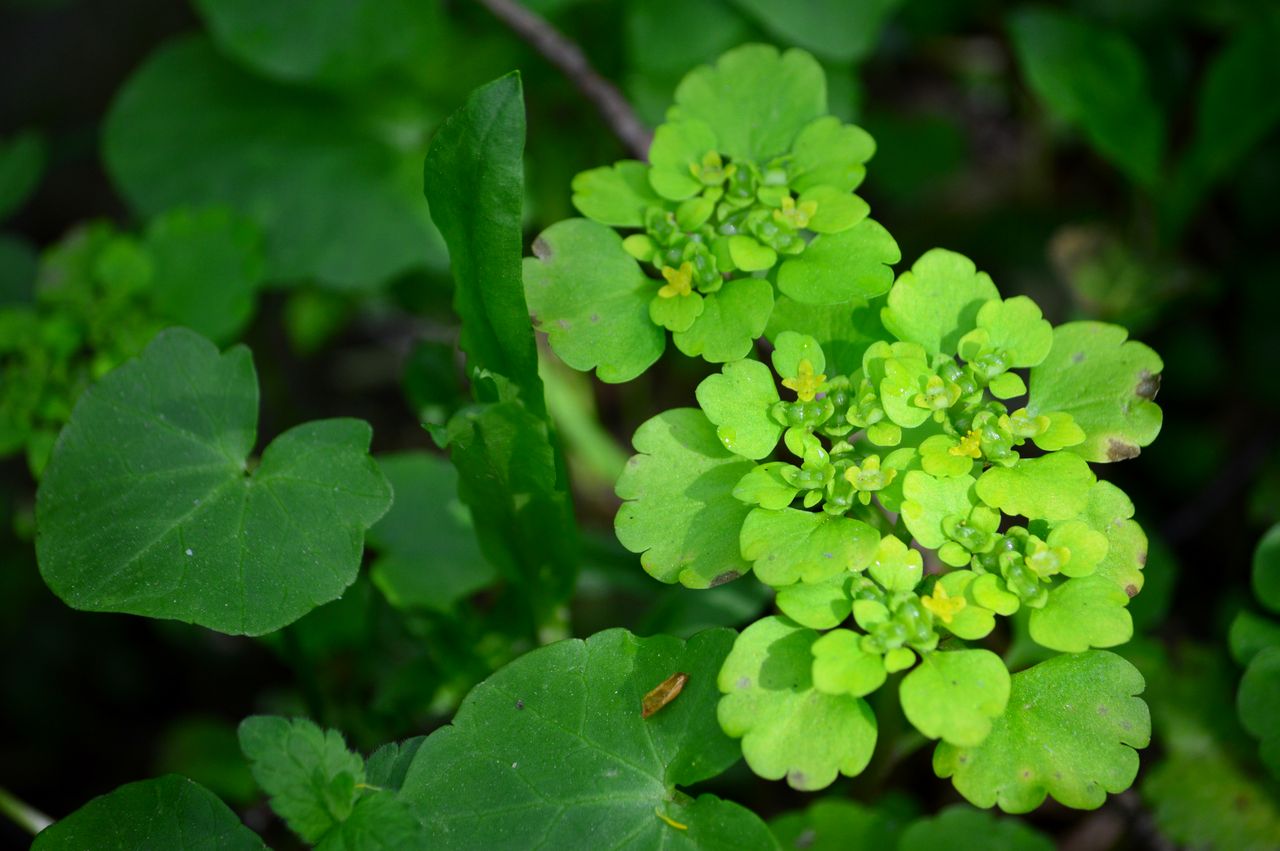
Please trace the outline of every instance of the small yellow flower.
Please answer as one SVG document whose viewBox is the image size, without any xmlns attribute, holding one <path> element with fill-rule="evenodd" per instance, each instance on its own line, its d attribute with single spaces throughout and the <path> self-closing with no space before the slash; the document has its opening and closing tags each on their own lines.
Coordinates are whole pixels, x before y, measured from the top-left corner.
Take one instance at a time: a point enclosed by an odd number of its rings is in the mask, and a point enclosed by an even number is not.
<svg viewBox="0 0 1280 851">
<path fill-rule="evenodd" d="M 691 174 L 706 186 L 718 186 L 736 172 L 736 166 L 732 164 L 725 165 L 721 157 L 717 151 L 712 150 L 705 154 L 700 163 L 694 162 L 689 164 Z"/>
<path fill-rule="evenodd" d="M 797 205 L 793 197 L 789 194 L 781 199 L 781 208 L 773 210 L 773 218 L 780 224 L 787 225 L 798 230 L 807 227 L 812 218 L 816 214 L 818 207 L 817 203 L 811 200 L 803 202 Z"/>
<path fill-rule="evenodd" d="M 793 378 L 787 378 L 782 381 L 783 386 L 796 392 L 799 401 L 812 401 L 815 397 L 817 392 L 828 377 L 824 374 L 815 374 L 812 363 L 806 358 L 800 361 L 797 368 L 797 376 Z"/>
<path fill-rule="evenodd" d="M 955 446 L 949 447 L 948 453 L 954 456 L 967 456 L 974 459 L 981 459 L 980 439 L 981 433 L 979 429 L 973 429 L 960 439 L 960 442 Z"/>
<path fill-rule="evenodd" d="M 933 595 L 920 597 L 921 604 L 939 620 L 945 624 L 952 623 L 954 615 L 966 608 L 967 602 L 964 597 L 950 597 L 947 593 L 945 587 L 940 584 L 935 585 Z"/>
<path fill-rule="evenodd" d="M 687 296 L 691 294 L 691 290 L 693 274 L 693 265 L 688 261 L 684 261 L 678 269 L 667 266 L 662 267 L 662 274 L 667 283 L 659 289 L 658 295 L 663 298 L 672 298 L 678 296 Z"/>
</svg>

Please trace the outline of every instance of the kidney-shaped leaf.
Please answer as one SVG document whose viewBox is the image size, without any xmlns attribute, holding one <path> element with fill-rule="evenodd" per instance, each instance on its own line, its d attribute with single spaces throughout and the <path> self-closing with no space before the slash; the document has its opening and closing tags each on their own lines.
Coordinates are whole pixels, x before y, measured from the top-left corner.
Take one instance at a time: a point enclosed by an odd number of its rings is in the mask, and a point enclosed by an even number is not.
<svg viewBox="0 0 1280 851">
<path fill-rule="evenodd" d="M 742 807 L 705 794 L 693 801 L 674 788 L 716 776 L 738 758 L 737 746 L 718 729 L 715 713 L 716 675 L 734 639 L 729 629 L 702 632 L 685 642 L 666 635 L 641 640 L 623 630 L 610 630 L 583 640 L 563 641 L 528 653 L 471 690 L 451 725 L 431 734 L 416 753 L 399 795 L 426 825 L 432 848 L 588 848 L 625 847 L 633 849 L 774 848 L 765 824 Z M 688 677 L 682 689 L 655 713 L 642 717 L 643 697 L 675 674 Z"/>
<path fill-rule="evenodd" d="M 1141 674 L 1127 660 L 1107 651 L 1095 651 L 1051 658 L 1015 675 L 1007 708 L 982 744 L 964 749 L 942 742 L 935 751 L 933 765 L 939 777 L 952 777 L 956 789 L 973 804 L 983 807 L 997 806 L 1009 813 L 1023 813 L 1037 808 L 1049 794 L 1068 807 L 1093 810 L 1105 801 L 1106 793 L 1123 791 L 1135 780 L 1139 762 L 1135 748 L 1146 747 L 1150 738 L 1150 716 L 1146 704 L 1138 697 L 1145 685 Z"/>
<path fill-rule="evenodd" d="M 646 571 L 661 581 L 699 588 L 722 584 L 743 575 L 751 568 L 739 552 L 739 529 L 752 508 L 733 496 L 734 487 L 756 465 L 726 450 L 717 435 L 715 427 L 698 409 L 672 409 L 645 422 L 635 433 L 634 446 L 639 454 L 631 458 L 617 484 L 617 495 L 624 500 L 615 521 L 617 536 L 626 549 L 642 554 L 641 562 Z"/>
<path fill-rule="evenodd" d="M 209 341 L 186 329 L 170 329 L 157 336 L 139 358 L 125 363 L 82 396 L 55 447 L 37 495 L 38 555 L 42 576 L 54 592 L 72 607 L 182 620 L 232 634 L 262 634 L 285 626 L 320 604 L 336 599 L 357 576 L 365 530 L 385 513 L 391 502 L 391 488 L 367 452 L 372 434 L 366 422 L 349 419 L 322 420 L 298 426 L 275 438 L 253 470 L 248 457 L 255 441 L 258 389 L 250 351 L 238 346 L 221 355 Z"/>
<path fill-rule="evenodd" d="M 1095 322 L 1070 322 L 1055 328 L 1053 345 L 1047 358 L 1030 372 L 1029 410 L 1033 413 L 1067 412 L 1085 432 L 1085 441 L 1065 449 L 1095 463 L 1131 459 L 1156 438 L 1162 425 L 1162 409 L 1153 401 L 1158 391 L 1163 362 L 1154 351 L 1142 343 L 1126 340 L 1127 331 L 1119 326 Z"/>
<path fill-rule="evenodd" d="M 253 218 L 265 235 L 268 278 L 287 282 L 310 277 L 330 286 L 347 289 L 373 287 L 412 268 L 445 269 L 446 251 L 421 195 L 421 167 L 425 144 L 413 135 L 419 129 L 406 120 L 406 140 L 392 145 L 371 117 L 353 112 L 359 105 L 327 94 L 280 86 L 251 76 L 220 57 L 206 39 L 194 38 L 174 41 L 151 56 L 120 90 L 104 127 L 104 157 L 111 176 L 135 210 L 147 217 L 179 205 L 226 204 Z"/>
</svg>

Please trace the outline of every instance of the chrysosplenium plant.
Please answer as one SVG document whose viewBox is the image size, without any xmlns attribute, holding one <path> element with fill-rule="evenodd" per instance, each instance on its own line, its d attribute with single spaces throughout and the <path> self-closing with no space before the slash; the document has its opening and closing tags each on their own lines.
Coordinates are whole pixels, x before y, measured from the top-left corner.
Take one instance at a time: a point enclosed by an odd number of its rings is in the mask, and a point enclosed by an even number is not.
<svg viewBox="0 0 1280 851">
<path fill-rule="evenodd" d="M 777 615 L 764 617 L 741 632 L 719 675 L 719 721 L 758 775 L 817 790 L 866 768 L 876 744 L 878 722 L 865 698 L 894 680 L 905 718 L 937 745 L 933 766 L 975 804 L 1027 812 L 1050 795 L 1072 807 L 1094 807 L 1131 783 L 1150 732 L 1141 676 L 1128 662 L 1102 649 L 1127 642 L 1133 629 L 1126 605 L 1141 588 L 1146 541 L 1124 492 L 1097 477 L 1090 465 L 1132 458 L 1159 433 L 1159 356 L 1115 326 L 1083 321 L 1053 327 L 1026 296 L 1003 298 L 990 278 L 960 254 L 932 249 L 894 279 L 898 247 L 854 193 L 875 147 L 866 132 L 825 114 L 825 82 L 817 62 L 803 52 L 748 45 L 685 77 L 651 147 L 649 164 L 626 162 L 578 175 L 573 201 L 586 218 L 559 222 L 541 235 L 526 266 L 526 291 L 535 319 L 565 362 L 612 382 L 633 379 L 662 354 L 667 330 L 680 351 L 724 365 L 696 388 L 697 407 L 666 411 L 643 424 L 634 437 L 636 454 L 618 482 L 617 536 L 657 580 L 705 589 L 753 574 L 776 591 Z M 996 650 L 1013 645 L 1039 663 L 1012 674 Z"/>
</svg>

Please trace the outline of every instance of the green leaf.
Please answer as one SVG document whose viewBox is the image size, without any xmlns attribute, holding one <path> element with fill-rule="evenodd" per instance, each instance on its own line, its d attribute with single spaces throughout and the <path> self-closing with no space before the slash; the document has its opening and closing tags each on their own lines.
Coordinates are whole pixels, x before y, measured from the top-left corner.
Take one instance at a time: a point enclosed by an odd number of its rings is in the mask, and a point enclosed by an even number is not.
<svg viewBox="0 0 1280 851">
<path fill-rule="evenodd" d="M 722 288 L 704 298 L 704 309 L 688 330 L 674 333 L 673 339 L 679 350 L 690 357 L 701 356 L 709 362 L 722 363 L 744 358 L 751 352 L 755 340 L 763 334 L 773 306 L 773 289 L 767 280 L 756 278 L 741 278 L 726 282 Z"/>
<path fill-rule="evenodd" d="M 1241 681 L 1238 694 L 1238 704 L 1240 719 L 1245 729 L 1260 740 L 1259 757 L 1275 777 L 1280 778 L 1280 717 L 1275 710 L 1280 704 L 1280 647 L 1267 647 L 1257 653 L 1250 662 Z"/>
<path fill-rule="evenodd" d="M 1228 640 L 1232 657 L 1239 665 L 1247 665 L 1259 652 L 1269 647 L 1280 647 L 1280 622 L 1248 610 L 1240 610 L 1231 622 Z"/>
<path fill-rule="evenodd" d="M 1130 598 L 1137 596 L 1144 586 L 1144 568 L 1148 553 L 1148 539 L 1138 523 L 1131 519 L 1134 513 L 1134 506 L 1127 496 L 1111 482 L 1099 481 L 1090 490 L 1085 518 L 1093 528 L 1106 534 L 1108 542 L 1107 553 L 1095 568 L 1093 575 L 1108 578 L 1124 590 Z"/>
<path fill-rule="evenodd" d="M 1273 851 L 1280 832 L 1280 806 L 1267 786 L 1256 781 L 1215 749 L 1206 753 L 1176 754 L 1160 762 L 1144 775 L 1142 793 L 1161 834 L 1179 847 L 1225 849 L 1233 851 Z"/>
<path fill-rule="evenodd" d="M 772 453 L 782 433 L 782 427 L 771 415 L 771 407 L 780 400 L 770 368 L 759 361 L 744 360 L 726 364 L 720 374 L 710 375 L 697 386 L 696 395 L 698 403 L 711 422 L 717 425 L 717 434 L 725 448 L 738 455 L 755 460 L 762 459 Z"/>
<path fill-rule="evenodd" d="M 340 595 L 355 578 L 361 559 L 364 532 L 391 506 L 391 489 L 367 451 L 372 436 L 368 424 L 351 418 L 316 421 L 285 431 L 264 450 L 260 463 L 250 471 L 249 455 L 254 443 L 258 387 L 249 350 L 238 346 L 221 355 L 211 343 L 186 329 L 171 329 L 158 335 L 138 359 L 124 363 L 81 397 L 53 452 L 37 495 L 38 555 L 43 579 L 58 596 L 75 608 L 178 619 L 228 633 L 258 635 L 276 630 Z"/>
<path fill-rule="evenodd" d="M 864 305 L 829 307 L 802 304 L 784 295 L 776 300 L 765 334 L 775 345 L 780 336 L 790 330 L 815 338 L 828 358 L 834 375 L 849 375 L 861 368 L 863 353 L 874 342 L 886 339 L 888 335 L 880 324 L 879 307 Z"/>
<path fill-rule="evenodd" d="M 823 186 L 850 193 L 861 184 L 865 176 L 865 164 L 874 155 L 876 147 L 873 138 L 860 127 L 843 123 L 834 116 L 824 116 L 807 125 L 796 138 L 788 168 L 790 183 L 793 189 L 800 192 Z"/>
<path fill-rule="evenodd" d="M 275 716 L 254 716 L 244 720 L 239 727 L 240 743 L 257 783 L 269 796 L 272 809 L 305 841 L 315 843 L 336 825 L 350 817 L 365 781 L 365 765 L 361 756 L 348 750 L 341 734 L 334 730 L 324 731 L 307 719 L 287 719 Z"/>
<path fill-rule="evenodd" d="M 92 800 L 71 814 L 55 822 L 37 835 L 31 851 L 80 851 L 85 848 L 116 849 L 165 849 L 169 851 L 267 851 L 261 839 L 241 823 L 235 813 L 207 789 L 184 777 L 169 775 L 160 778 L 127 784 Z"/>
<path fill-rule="evenodd" d="M 977 328 L 986 334 L 987 346 L 1009 352 L 1012 367 L 1032 367 L 1042 362 L 1048 354 L 1053 343 L 1053 330 L 1051 324 L 1043 318 L 1039 307 L 1027 296 L 1017 296 L 1006 300 L 992 300 L 983 305 L 979 311 L 976 320 Z M 1022 391 L 1005 396 L 1021 395 Z"/>
<path fill-rule="evenodd" d="M 394 849 L 405 851 L 416 849 L 423 851 L 430 848 L 423 826 L 404 803 L 391 792 L 375 791 L 359 797 L 350 816 L 327 832 L 316 847 L 317 851 L 380 851 Z"/>
<path fill-rule="evenodd" d="M 715 133 L 721 153 L 733 158 L 762 162 L 787 152 L 796 136 L 807 124 L 825 113 L 827 108 L 825 76 L 820 65 L 808 53 L 793 49 L 781 54 L 772 46 L 751 43 L 722 54 L 713 66 L 701 66 L 687 74 L 676 89 L 675 104 L 668 112 L 668 121 L 697 119 L 706 122 Z"/>
<path fill-rule="evenodd" d="M 702 191 L 704 185 L 692 174 L 691 165 L 700 165 L 706 155 L 717 152 L 717 138 L 715 132 L 706 122 L 699 120 L 685 120 L 666 123 L 657 128 L 649 152 L 649 159 L 652 167 L 648 176 L 653 190 L 663 198 L 678 201 L 693 197 Z"/>
<path fill-rule="evenodd" d="M 450 463 L 441 457 L 418 450 L 378 456 L 379 465 L 391 484 L 396 498 L 389 512 L 368 531 L 368 545 L 379 554 L 371 566 L 371 579 L 394 606 L 409 609 L 421 608 L 448 612 L 458 601 L 491 584 L 497 576 L 492 566 L 487 562 L 476 539 L 470 511 L 457 497 L 458 474 Z"/>
<path fill-rule="evenodd" d="M 572 203 L 587 218 L 609 226 L 636 228 L 643 227 L 645 210 L 651 206 L 659 205 L 663 202 L 654 192 L 649 182 L 649 167 L 644 163 L 632 160 L 623 160 L 612 166 L 605 166 L 579 173 L 572 181 Z"/>
<path fill-rule="evenodd" d="M 253 314 L 257 289 L 264 275 L 261 234 L 252 221 L 227 208 L 205 208 L 200 210 L 182 209 L 169 211 L 152 220 L 147 229 L 144 243 L 153 265 L 153 278 L 149 290 L 160 313 L 175 323 L 191 328 L 218 343 L 226 343 L 239 337 Z"/>
<path fill-rule="evenodd" d="M 901 341 L 918 343 L 931 353 L 955 354 L 960 338 L 976 327 L 978 311 L 990 300 L 999 298 L 999 293 L 988 275 L 977 270 L 974 263 L 962 255 L 942 249 L 932 249 L 920 257 L 909 271 L 901 273 L 889 293 L 886 307 L 882 310 L 881 317 L 885 328 Z"/>
<path fill-rule="evenodd" d="M 1055 845 L 1050 838 L 1017 819 L 999 818 L 988 812 L 971 808 L 962 804 L 955 804 L 944 809 L 935 816 L 919 819 L 907 827 L 898 846 L 898 851 L 939 851 L 943 849 L 978 847 L 974 842 L 980 842 L 981 851 L 1053 851 Z"/>
<path fill-rule="evenodd" d="M 817 208 L 809 222 L 808 228 L 818 234 L 831 234 L 841 232 L 853 227 L 865 219 L 869 213 L 869 206 L 864 200 L 857 196 L 830 186 L 817 186 L 801 193 L 798 202 L 802 204 L 809 201 L 817 204 Z"/>
<path fill-rule="evenodd" d="M 45 139 L 38 132 L 29 129 L 17 133 L 7 139 L 0 139 L 0 219 L 4 219 L 19 208 L 36 188 L 44 170 L 46 154 Z"/>
<path fill-rule="evenodd" d="M 776 372 L 784 379 L 793 379 L 799 374 L 801 361 L 808 360 L 813 373 L 822 374 L 826 369 L 825 355 L 817 340 L 809 336 L 792 331 L 783 331 L 774 340 L 774 350 L 771 354 L 771 361 Z"/>
<path fill-rule="evenodd" d="M 758 465 L 740 479 L 733 489 L 733 496 L 742 502 L 770 509 L 780 509 L 788 507 L 800 490 L 788 483 L 782 474 L 785 469 L 797 469 L 792 465 L 782 462 L 772 462 L 767 464 Z"/>
<path fill-rule="evenodd" d="M 430 28 L 436 23 L 423 5 L 404 0 L 381 2 L 347 2 L 343 0 L 313 0 L 293 6 L 257 3 L 252 0 L 197 0 L 195 5 L 221 48 L 238 61 L 265 75 L 285 81 L 315 81 L 337 84 L 365 81 L 395 65 L 406 64 L 429 47 Z"/>
<path fill-rule="evenodd" d="M 730 237 L 728 241 L 730 256 L 734 265 L 740 270 L 746 272 L 764 271 L 772 268 L 777 261 L 777 252 L 772 248 L 762 244 L 749 235 L 737 234 Z"/>
<path fill-rule="evenodd" d="M 878 689 L 885 681 L 887 674 L 884 655 L 863 650 L 861 646 L 862 635 L 846 629 L 834 629 L 822 635 L 812 645 L 813 664 L 812 676 L 815 687 L 825 694 L 862 697 Z"/>
<path fill-rule="evenodd" d="M 915 540 L 923 546 L 933 550 L 939 548 L 948 540 L 942 525 L 945 518 L 952 516 L 967 518 L 976 502 L 974 491 L 974 479 L 968 475 L 944 478 L 936 478 L 918 470 L 911 470 L 906 475 L 903 487 L 904 501 L 901 507 L 902 518 Z"/>
<path fill-rule="evenodd" d="M 579 563 L 579 537 L 567 484 L 563 478 L 547 421 L 513 400 L 464 408 L 448 423 L 447 442 L 451 459 L 459 474 L 458 496 L 469 507 L 480 548 L 501 577 L 522 591 L 539 619 L 546 620 L 572 591 Z"/>
<path fill-rule="evenodd" d="M 1068 412 L 1087 435 L 1084 442 L 1065 449 L 1093 462 L 1119 461 L 1137 456 L 1141 448 L 1150 444 L 1160 432 L 1163 412 L 1153 401 L 1158 390 L 1163 363 L 1159 355 L 1140 342 L 1126 340 L 1127 332 L 1123 327 L 1095 322 L 1072 322 L 1054 328 L 1054 344 L 1046 360 L 1031 370 L 1028 410 L 1032 413 Z"/>
<path fill-rule="evenodd" d="M 1041 646 L 1067 653 L 1080 653 L 1092 647 L 1103 648 L 1124 644 L 1133 637 L 1132 619 L 1126 608 L 1130 598 L 1123 589 L 1106 577 L 1094 575 L 1068 580 L 1051 588 L 1045 607 L 1031 611 L 1029 627 L 1031 636 Z"/>
<path fill-rule="evenodd" d="M 627 550 L 640 554 L 643 569 L 665 583 L 679 582 L 689 588 L 707 588 L 733 580 L 750 570 L 750 564 L 739 555 L 739 531 L 751 508 L 732 496 L 734 487 L 755 465 L 725 450 L 711 422 L 697 408 L 672 409 L 645 422 L 636 432 L 633 443 L 638 454 L 631 458 L 617 484 L 617 495 L 625 501 L 614 520 L 618 539 Z"/>
<path fill-rule="evenodd" d="M 657 289 L 653 281 L 645 276 L 636 262 L 622 247 L 622 239 L 611 228 L 585 219 L 570 219 L 555 223 L 533 242 L 534 258 L 525 258 L 523 270 L 525 293 L 535 326 L 548 334 L 548 340 L 556 354 L 568 365 L 583 372 L 595 368 L 598 379 L 610 383 L 623 383 L 641 374 L 659 358 L 665 346 L 665 332 L 650 319 L 649 304 Z"/>
<path fill-rule="evenodd" d="M 784 614 L 801 625 L 814 629 L 831 629 L 849 617 L 851 610 L 851 593 L 852 575 L 846 572 L 820 582 L 801 582 L 786 586 L 778 590 L 776 597 L 777 606 Z"/>
<path fill-rule="evenodd" d="M 1059 119 L 1080 127 L 1098 151 L 1140 185 L 1151 186 L 1158 180 L 1165 143 L 1164 119 L 1149 89 L 1143 57 L 1135 45 L 1119 31 L 1095 27 L 1073 13 L 1038 8 L 1015 11 L 1008 26 L 1018 60 L 1033 90 Z"/>
<path fill-rule="evenodd" d="M 606 847 L 625 839 L 632 848 L 773 848 L 772 841 L 760 820 L 743 808 L 708 795 L 692 800 L 672 788 L 714 777 L 738 759 L 737 747 L 717 728 L 713 706 L 716 699 L 715 676 L 732 643 L 733 632 L 721 628 L 697 634 L 687 642 L 667 636 L 640 639 L 622 630 L 609 630 L 585 640 L 565 640 L 527 653 L 472 689 L 451 724 L 428 736 L 412 762 L 399 796 L 425 823 L 432 848 Z M 643 695 L 679 671 L 689 678 L 678 696 L 647 719 L 640 714 Z"/>
<path fill-rule="evenodd" d="M 23 238 L 0 232 L 0 306 L 33 302 L 38 266 L 38 260 L 35 248 Z"/>
<path fill-rule="evenodd" d="M 741 528 L 741 552 L 744 559 L 753 562 L 757 577 L 768 585 L 780 587 L 799 582 L 820 582 L 845 572 L 860 570 L 870 562 L 880 538 L 873 528 L 859 520 L 790 508 L 775 510 L 755 508 L 746 518 Z"/>
<path fill-rule="evenodd" d="M 814 305 L 834 305 L 868 300 L 889 291 L 893 283 L 892 265 L 900 261 L 901 253 L 892 236 L 873 219 L 864 219 L 849 229 L 817 236 L 801 254 L 785 261 L 778 270 L 778 288 L 785 295 L 799 302 Z"/>
<path fill-rule="evenodd" d="M 1259 15 L 1248 24 L 1237 28 L 1230 41 L 1212 60 L 1205 71 L 1196 99 L 1195 133 L 1177 174 L 1172 201 L 1172 216 L 1176 225 L 1182 226 L 1194 211 L 1203 194 L 1217 181 L 1227 176 L 1248 153 L 1264 140 L 1280 120 L 1280 103 L 1273 95 L 1280 83 L 1280 69 L 1273 60 L 1274 45 L 1280 37 L 1280 20 L 1274 15 Z"/>
<path fill-rule="evenodd" d="M 447 254 L 422 199 L 420 177 L 425 140 L 393 145 L 359 109 L 358 102 L 271 84 L 250 75 L 220 58 L 208 41 L 199 37 L 171 41 L 150 57 L 117 94 L 104 129 L 104 157 L 113 180 L 135 210 L 146 217 L 183 205 L 228 205 L 254 220 L 265 233 L 268 279 L 287 282 L 313 278 L 328 286 L 349 289 L 375 287 L 408 270 L 425 267 L 443 272 Z"/>
<path fill-rule="evenodd" d="M 1135 748 L 1145 748 L 1150 739 L 1150 717 L 1145 703 L 1135 696 L 1144 689 L 1143 677 L 1128 661 L 1107 651 L 1091 651 L 1082 654 L 1057 656 L 1014 675 L 1008 706 L 982 745 L 965 749 L 942 742 L 936 749 L 932 765 L 939 777 L 951 777 L 957 790 L 972 803 L 983 808 L 995 805 L 1010 813 L 1028 812 L 1039 806 L 1048 794 L 1066 806 L 1081 809 L 1095 809 L 1103 803 L 1108 792 L 1117 793 L 1127 789 L 1136 775 L 1139 762 Z"/>
<path fill-rule="evenodd" d="M 742 753 L 754 773 L 772 781 L 785 777 L 793 788 L 809 791 L 825 788 L 840 774 L 856 776 L 867 766 L 874 748 L 877 730 L 875 718 L 865 701 L 855 697 L 824 694 L 814 688 L 811 675 L 812 651 L 817 633 L 779 617 L 767 617 L 753 623 L 739 637 L 719 673 L 718 686 L 724 694 L 718 708 L 719 723 L 729 735 L 742 738 Z"/>
<path fill-rule="evenodd" d="M 545 404 L 521 277 L 523 178 L 525 120 L 521 79 L 516 71 L 474 90 L 462 107 L 447 119 L 434 137 L 425 165 L 425 194 L 438 220 L 448 248 L 455 282 L 454 306 L 462 322 L 459 344 L 468 356 L 468 370 L 484 369 L 503 375 L 522 389 L 522 401 L 534 414 L 545 415 Z"/>
<path fill-rule="evenodd" d="M 839 63 L 855 62 L 867 56 L 878 44 L 882 26 L 892 11 L 901 4 L 902 0 L 873 0 L 869 2 L 849 4 L 840 0 L 810 0 L 801 4 L 783 0 L 733 0 L 737 5 L 783 42 L 810 50 L 823 59 Z"/>
<path fill-rule="evenodd" d="M 880 851 L 897 848 L 898 837 L 902 829 L 901 818 L 879 809 L 874 809 L 858 802 L 835 797 L 819 799 L 802 811 L 792 811 L 777 817 L 769 824 L 783 849 L 806 849 L 810 851 Z"/>
<path fill-rule="evenodd" d="M 1010 691 L 1010 676 L 1001 658 L 988 650 L 971 649 L 948 652 L 923 653 L 921 663 L 903 679 L 900 688 L 900 700 L 907 719 L 925 736 L 962 747 L 980 745 L 991 731 L 993 720 L 1004 714 Z"/>
<path fill-rule="evenodd" d="M 1280 525 L 1275 525 L 1265 534 L 1255 549 L 1252 566 L 1252 585 L 1255 596 L 1264 607 L 1276 613 L 1280 613 Z"/>
<path fill-rule="evenodd" d="M 1010 515 L 1017 515 L 1031 519 L 1068 520 L 1085 511 L 1091 489 L 1097 479 L 1086 463 L 1078 456 L 1063 451 L 1035 458 L 1022 458 L 1012 467 L 992 466 L 977 479 L 976 494 L 988 505 Z"/>
</svg>

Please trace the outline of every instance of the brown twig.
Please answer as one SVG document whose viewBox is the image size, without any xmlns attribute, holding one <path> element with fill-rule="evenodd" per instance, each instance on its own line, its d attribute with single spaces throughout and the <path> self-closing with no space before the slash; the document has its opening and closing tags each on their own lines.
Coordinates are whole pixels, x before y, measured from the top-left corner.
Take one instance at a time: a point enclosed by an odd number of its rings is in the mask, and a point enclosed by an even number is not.
<svg viewBox="0 0 1280 851">
<path fill-rule="evenodd" d="M 652 132 L 639 118 L 630 104 L 615 85 L 599 74 L 592 66 L 579 46 L 556 29 L 544 19 L 513 0 L 477 0 L 490 12 L 561 71 L 597 109 L 609 127 L 632 155 L 641 160 L 646 160 Z"/>
</svg>

